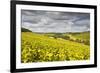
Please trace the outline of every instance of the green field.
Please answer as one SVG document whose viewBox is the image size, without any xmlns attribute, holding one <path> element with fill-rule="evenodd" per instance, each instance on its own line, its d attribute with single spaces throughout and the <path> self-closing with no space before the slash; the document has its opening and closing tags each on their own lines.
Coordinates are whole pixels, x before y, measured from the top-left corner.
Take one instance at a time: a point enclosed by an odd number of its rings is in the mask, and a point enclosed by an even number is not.
<svg viewBox="0 0 100 73">
<path fill-rule="evenodd" d="M 21 46 L 22 44 L 21 53 L 21 62 L 24 63 L 39 62 L 57 61 L 63 61 L 67 60 L 65 61 L 78 60 L 88 60 L 90 57 L 90 47 L 89 43 L 90 37 L 90 32 L 86 32 L 74 33 L 40 33 L 26 32 L 22 32 L 22 41 L 20 42 L 22 42 Z"/>
</svg>

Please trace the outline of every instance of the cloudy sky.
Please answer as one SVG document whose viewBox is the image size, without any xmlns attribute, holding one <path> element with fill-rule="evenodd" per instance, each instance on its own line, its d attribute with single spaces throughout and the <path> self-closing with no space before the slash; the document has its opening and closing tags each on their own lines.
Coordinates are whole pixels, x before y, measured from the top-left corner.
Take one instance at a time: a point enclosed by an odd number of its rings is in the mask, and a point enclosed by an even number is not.
<svg viewBox="0 0 100 73">
<path fill-rule="evenodd" d="M 51 11 L 47 11 L 31 10 L 21 10 L 21 24 L 23 28 L 26 28 L 34 32 L 56 32 L 56 33 L 58 32 L 62 33 L 67 32 L 78 32 L 89 31 L 90 29 L 90 14 L 88 13 L 81 13 L 69 12 L 65 12 Z"/>
</svg>

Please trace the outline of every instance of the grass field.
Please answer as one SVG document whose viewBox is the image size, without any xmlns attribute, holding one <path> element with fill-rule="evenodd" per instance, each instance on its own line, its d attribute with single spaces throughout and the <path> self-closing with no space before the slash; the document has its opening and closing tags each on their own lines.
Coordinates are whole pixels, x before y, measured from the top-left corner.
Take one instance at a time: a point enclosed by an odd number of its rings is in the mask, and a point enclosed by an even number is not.
<svg viewBox="0 0 100 73">
<path fill-rule="evenodd" d="M 22 44 L 21 53 L 21 62 L 24 63 L 39 62 L 57 61 L 63 61 L 67 60 L 65 61 L 78 60 L 88 60 L 90 57 L 90 50 L 89 41 L 90 39 L 89 32 L 75 33 L 62 33 L 64 34 L 58 33 L 40 33 L 26 32 L 22 32 L 22 41 L 20 42 L 22 42 L 21 46 Z"/>
</svg>

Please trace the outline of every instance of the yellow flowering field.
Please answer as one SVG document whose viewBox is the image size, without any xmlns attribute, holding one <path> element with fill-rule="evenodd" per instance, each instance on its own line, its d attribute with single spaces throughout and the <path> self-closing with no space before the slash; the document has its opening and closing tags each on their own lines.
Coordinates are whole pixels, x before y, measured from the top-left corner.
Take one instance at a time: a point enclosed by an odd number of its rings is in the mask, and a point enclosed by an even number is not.
<svg viewBox="0 0 100 73">
<path fill-rule="evenodd" d="M 42 62 L 55 61 L 65 61 L 80 60 L 88 60 L 90 57 L 90 47 L 91 46 L 80 43 L 68 40 L 67 40 L 60 38 L 51 38 L 47 36 L 43 35 L 30 32 L 22 32 L 22 36 L 21 47 L 21 62 L 24 63 L 38 62 Z"/>
</svg>

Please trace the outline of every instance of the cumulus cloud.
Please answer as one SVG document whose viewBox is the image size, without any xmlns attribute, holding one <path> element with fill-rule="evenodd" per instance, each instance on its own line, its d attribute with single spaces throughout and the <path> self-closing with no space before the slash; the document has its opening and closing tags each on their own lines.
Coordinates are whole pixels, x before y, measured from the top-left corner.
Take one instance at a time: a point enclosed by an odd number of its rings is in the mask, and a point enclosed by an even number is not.
<svg viewBox="0 0 100 73">
<path fill-rule="evenodd" d="M 90 29 L 90 14 L 88 13 L 84 13 L 68 12 L 51 11 L 47 11 L 31 10 L 21 10 L 21 19 L 22 27 L 32 30 L 34 32 L 61 32 L 59 33 L 68 32 L 78 32 L 89 31 Z"/>
</svg>

